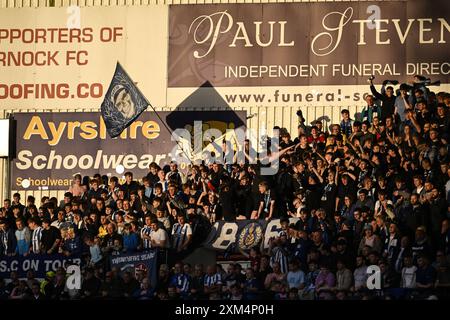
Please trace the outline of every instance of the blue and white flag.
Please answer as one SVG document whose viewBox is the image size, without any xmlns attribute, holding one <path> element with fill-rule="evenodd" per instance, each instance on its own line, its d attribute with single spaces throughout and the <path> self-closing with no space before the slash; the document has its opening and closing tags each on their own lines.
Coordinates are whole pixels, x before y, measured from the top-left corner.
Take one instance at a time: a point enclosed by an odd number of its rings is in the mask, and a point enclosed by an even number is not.
<svg viewBox="0 0 450 320">
<path fill-rule="evenodd" d="M 149 103 L 120 64 L 118 61 L 117 63 L 114 75 L 101 106 L 101 112 L 108 132 L 111 137 L 114 138 L 120 135 L 122 131 L 138 118 L 143 111 L 148 107 Z"/>
</svg>

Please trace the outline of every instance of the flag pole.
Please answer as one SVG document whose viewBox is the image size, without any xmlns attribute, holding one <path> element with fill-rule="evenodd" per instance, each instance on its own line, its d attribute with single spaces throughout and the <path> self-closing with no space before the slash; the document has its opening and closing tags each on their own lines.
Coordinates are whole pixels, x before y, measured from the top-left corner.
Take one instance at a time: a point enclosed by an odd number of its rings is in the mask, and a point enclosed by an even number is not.
<svg viewBox="0 0 450 320">
<path fill-rule="evenodd" d="M 173 135 L 173 131 L 167 126 L 166 122 L 162 120 L 162 119 L 158 113 L 152 105 L 147 101 L 147 102 L 154 112 L 158 118 L 162 123 L 167 130 L 168 130 L 171 135 L 172 137 Z M 193 165 L 193 163 L 192 161 L 180 143 L 176 138 L 175 140 L 178 146 L 192 165 Z M 146 97 L 145 99 L 147 100 Z"/>
</svg>

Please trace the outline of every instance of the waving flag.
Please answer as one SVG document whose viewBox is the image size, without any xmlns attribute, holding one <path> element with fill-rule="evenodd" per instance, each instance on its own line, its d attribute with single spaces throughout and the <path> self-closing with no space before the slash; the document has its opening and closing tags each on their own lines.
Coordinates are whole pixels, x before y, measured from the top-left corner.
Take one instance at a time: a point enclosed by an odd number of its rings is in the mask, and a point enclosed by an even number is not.
<svg viewBox="0 0 450 320">
<path fill-rule="evenodd" d="M 138 118 L 143 111 L 148 107 L 149 103 L 120 64 L 121 63 L 117 62 L 113 78 L 108 89 L 101 106 L 101 113 L 105 123 L 108 132 L 111 137 L 114 138 L 120 135 L 122 131 Z"/>
<path fill-rule="evenodd" d="M 221 96 L 208 80 L 206 81 L 175 108 L 167 117 L 167 123 L 171 130 L 175 130 L 178 128 L 183 128 L 193 130 L 195 121 L 203 121 L 203 128 L 202 132 L 196 132 L 200 135 L 200 140 L 203 141 L 203 134 L 205 129 L 216 129 L 222 132 L 222 135 L 214 139 L 215 143 L 210 143 L 199 150 L 195 150 L 191 149 L 194 143 L 195 138 L 191 141 L 187 141 L 180 137 L 179 144 L 181 144 L 185 154 L 189 155 L 189 159 L 196 160 L 203 157 L 204 153 L 221 150 L 221 146 L 224 139 L 228 141 L 235 141 L 235 137 L 225 131 L 228 129 L 245 128 L 246 124 L 246 113 L 242 112 L 236 113 Z M 192 131 L 192 136 L 196 133 Z"/>
</svg>

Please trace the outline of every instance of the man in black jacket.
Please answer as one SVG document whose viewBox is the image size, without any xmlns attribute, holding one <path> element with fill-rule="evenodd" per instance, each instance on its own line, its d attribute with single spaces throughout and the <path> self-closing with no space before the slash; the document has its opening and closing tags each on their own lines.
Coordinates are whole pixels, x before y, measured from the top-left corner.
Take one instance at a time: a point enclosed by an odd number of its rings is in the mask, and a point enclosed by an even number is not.
<svg viewBox="0 0 450 320">
<path fill-rule="evenodd" d="M 58 253 L 58 251 L 59 245 L 62 239 L 61 234 L 59 229 L 55 227 L 50 225 L 50 221 L 47 217 L 42 220 L 42 228 L 43 226 L 41 242 L 43 252 L 50 254 Z"/>
<path fill-rule="evenodd" d="M 382 101 L 381 113 L 380 116 L 381 120 L 383 120 L 388 116 L 392 116 L 394 112 L 396 96 L 394 95 L 394 91 L 392 86 L 389 86 L 385 88 L 386 84 L 390 82 L 389 80 L 385 80 L 381 89 L 381 93 L 378 92 L 373 84 L 373 80 L 371 78 L 370 83 L 370 87 L 371 91 L 375 98 L 381 101 Z"/>
<path fill-rule="evenodd" d="M 90 268 L 88 268 L 85 272 L 85 277 L 81 287 L 81 292 L 80 294 L 82 299 L 90 299 L 98 297 L 99 291 L 101 286 L 101 282 L 94 274 L 94 270 Z"/>
<path fill-rule="evenodd" d="M 438 188 L 433 188 L 431 192 L 429 203 L 429 213 L 431 225 L 431 229 L 430 231 L 432 242 L 435 245 L 439 243 L 441 230 L 442 220 L 446 219 L 447 205 L 445 199 L 441 198 Z"/>
<path fill-rule="evenodd" d="M 415 193 L 411 195 L 410 204 L 400 209 L 401 214 L 400 219 L 405 228 L 402 232 L 407 235 L 412 239 L 416 230 L 420 226 L 425 226 L 427 229 L 429 226 L 429 216 L 424 208 L 424 206 L 420 203 L 418 194 Z"/>
<path fill-rule="evenodd" d="M 0 218 L 0 256 L 5 255 L 11 256 L 15 254 L 17 243 L 17 242 L 14 231 L 9 227 L 9 223 L 4 218 Z"/>
<path fill-rule="evenodd" d="M 237 204 L 238 216 L 244 216 L 249 220 L 254 207 L 253 201 L 252 194 L 252 188 L 250 182 L 249 176 L 245 173 L 243 173 L 240 180 L 236 187 Z"/>
<path fill-rule="evenodd" d="M 139 186 L 139 184 L 135 181 L 133 180 L 133 176 L 132 172 L 126 172 L 125 175 L 125 183 L 120 186 L 121 190 L 123 190 L 125 199 L 128 199 L 128 201 L 131 197 L 131 192 L 133 192 L 133 191 L 137 193 Z"/>
</svg>

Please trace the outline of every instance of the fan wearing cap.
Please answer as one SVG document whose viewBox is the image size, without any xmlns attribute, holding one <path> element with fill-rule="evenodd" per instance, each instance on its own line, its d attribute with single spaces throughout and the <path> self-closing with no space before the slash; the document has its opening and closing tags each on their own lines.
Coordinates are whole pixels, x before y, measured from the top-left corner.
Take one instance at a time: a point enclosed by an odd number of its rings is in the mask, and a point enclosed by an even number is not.
<svg viewBox="0 0 450 320">
<path fill-rule="evenodd" d="M 61 234 L 59 229 L 55 227 L 50 225 L 50 219 L 46 218 L 45 217 L 42 221 L 42 228 L 43 226 L 41 242 L 43 252 L 50 254 L 57 253 L 58 251 L 58 247 L 61 241 Z"/>
</svg>

